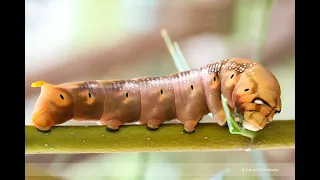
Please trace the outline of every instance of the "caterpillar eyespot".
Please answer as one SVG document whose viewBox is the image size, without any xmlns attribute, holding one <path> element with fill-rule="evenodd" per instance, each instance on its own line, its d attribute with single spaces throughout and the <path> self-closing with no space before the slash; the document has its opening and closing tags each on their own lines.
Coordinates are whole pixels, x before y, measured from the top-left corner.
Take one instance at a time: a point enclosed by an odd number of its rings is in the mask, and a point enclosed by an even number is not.
<svg viewBox="0 0 320 180">
<path fill-rule="evenodd" d="M 128 123 L 139 122 L 147 126 L 149 130 L 156 130 L 164 122 L 175 119 L 183 123 L 185 132 L 193 132 L 200 118 L 210 113 L 212 113 L 215 120 L 222 126 L 226 124 L 225 117 L 220 96 L 223 91 L 225 97 L 231 97 L 228 101 L 236 107 L 237 113 L 244 115 L 244 119 L 242 124 L 243 128 L 253 131 L 260 131 L 268 123 L 273 119 L 274 114 L 281 111 L 280 85 L 274 75 L 260 64 L 248 59 L 238 58 L 231 58 L 231 59 L 215 62 L 201 68 L 180 72 L 170 74 L 159 77 L 140 77 L 132 79 L 112 81 L 113 80 L 85 81 L 74 82 L 56 85 L 39 83 L 34 83 L 32 87 L 37 87 L 41 85 L 41 93 L 35 106 L 35 110 L 32 119 L 34 126 L 41 130 L 47 130 L 53 126 L 61 124 L 70 120 L 80 120 L 78 121 L 90 120 L 99 121 L 101 125 L 105 125 L 109 129 L 117 131 L 121 125 Z M 221 80 L 221 84 L 213 86 L 212 82 L 229 77 L 235 81 L 231 87 L 228 81 Z M 53 92 L 57 93 L 64 102 L 52 102 L 58 99 L 51 98 Z M 260 98 L 263 104 L 258 106 L 251 106 L 256 98 Z M 246 75 L 245 70 L 254 71 L 251 76 Z M 230 76 L 231 71 L 237 71 L 237 78 L 235 78 L 235 73 Z M 258 107 L 266 105 L 269 105 L 267 113 L 265 108 Z M 83 100 L 84 92 L 90 98 Z M 250 110 L 246 110 L 247 107 L 237 108 L 241 106 L 250 106 Z M 276 100 L 263 97 L 274 97 L 276 95 Z M 121 93 L 124 89 L 128 90 L 125 94 Z M 268 90 L 260 88 L 268 86 Z M 94 92 L 94 99 L 90 92 Z M 198 90 L 190 93 L 190 90 Z M 253 112 L 258 115 L 252 116 Z M 130 99 L 125 99 L 129 97 L 130 92 Z M 55 107 L 59 104 L 59 108 Z"/>
</svg>

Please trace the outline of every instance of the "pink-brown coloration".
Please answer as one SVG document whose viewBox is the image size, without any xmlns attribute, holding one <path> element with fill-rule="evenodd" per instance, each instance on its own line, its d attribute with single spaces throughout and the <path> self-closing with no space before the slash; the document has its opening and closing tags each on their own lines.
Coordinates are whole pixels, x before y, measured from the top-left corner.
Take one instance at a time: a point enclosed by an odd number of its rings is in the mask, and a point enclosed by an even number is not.
<svg viewBox="0 0 320 180">
<path fill-rule="evenodd" d="M 175 99 L 174 89 L 172 85 L 171 78 L 170 76 L 163 76 L 159 77 L 151 77 L 137 78 L 136 81 L 138 81 L 141 95 L 141 101 L 140 124 L 147 124 L 149 128 L 153 129 L 157 129 L 160 124 L 168 120 L 174 119 L 176 118 Z"/>
<path fill-rule="evenodd" d="M 275 113 L 281 111 L 280 87 L 276 78 L 266 69 L 259 64 L 250 60 L 239 58 L 232 58 L 210 64 L 202 68 L 181 72 L 159 77 L 144 77 L 127 80 L 118 80 L 114 81 L 104 80 L 76 82 L 56 85 L 41 82 L 41 93 L 35 107 L 32 119 L 33 124 L 40 130 L 49 130 L 52 126 L 63 123 L 71 119 L 79 121 L 88 120 L 98 121 L 102 125 L 106 125 L 110 131 L 116 131 L 122 124 L 136 122 L 147 125 L 148 129 L 153 130 L 157 129 L 159 125 L 166 121 L 177 119 L 184 125 L 185 132 L 193 132 L 197 124 L 203 116 L 211 112 L 220 125 L 226 125 L 225 114 L 222 106 L 221 97 L 221 93 L 228 99 L 228 103 L 231 109 L 235 109 L 245 117 L 243 124 L 245 128 L 255 131 L 262 129 L 266 124 L 272 120 Z"/>
<path fill-rule="evenodd" d="M 100 120 L 100 124 L 107 125 L 108 120 L 117 120 L 123 123 L 128 123 L 137 121 L 140 117 L 140 113 L 141 109 L 140 103 L 141 97 L 139 87 L 137 82 L 133 80 L 120 80 L 118 81 L 101 81 L 104 87 L 104 94 L 105 98 L 104 105 L 104 112 Z"/>
<path fill-rule="evenodd" d="M 207 106 L 206 99 L 203 88 L 202 77 L 199 71 L 188 71 L 186 72 L 182 72 L 171 75 L 174 88 L 175 99 L 176 115 L 178 120 L 183 124 L 185 124 L 185 130 L 191 133 L 194 129 L 196 124 L 192 123 L 194 125 L 187 125 L 188 121 L 196 122 L 200 121 L 202 117 L 210 112 Z"/>
</svg>

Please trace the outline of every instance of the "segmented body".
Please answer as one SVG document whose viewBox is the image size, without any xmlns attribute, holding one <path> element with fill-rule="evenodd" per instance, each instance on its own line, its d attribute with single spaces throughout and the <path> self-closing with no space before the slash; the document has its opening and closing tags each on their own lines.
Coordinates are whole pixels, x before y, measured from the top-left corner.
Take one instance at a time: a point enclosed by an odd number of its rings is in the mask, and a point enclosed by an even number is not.
<svg viewBox="0 0 320 180">
<path fill-rule="evenodd" d="M 153 130 L 157 129 L 159 125 L 166 121 L 177 119 L 183 124 L 186 132 L 193 132 L 196 125 L 203 116 L 211 112 L 220 125 L 224 125 L 226 123 L 220 96 L 222 92 L 229 101 L 230 108 L 235 108 L 235 104 L 232 100 L 232 93 L 236 84 L 242 76 L 248 76 L 244 79 L 253 78 L 255 71 L 255 67 L 261 65 L 246 59 L 234 58 L 215 62 L 206 66 L 205 67 L 158 77 L 143 77 L 125 80 L 103 80 L 76 82 L 54 85 L 56 92 L 63 92 L 60 97 L 64 102 L 57 104 L 51 100 L 57 116 L 67 116 L 65 117 L 55 117 L 61 121 L 52 124 L 58 124 L 70 119 L 77 120 L 97 120 L 102 125 L 107 125 L 108 129 L 114 131 L 118 130 L 120 125 L 126 123 L 140 122 L 142 124 L 147 124 L 148 129 Z M 253 91 L 258 88 L 258 82 L 254 87 L 248 87 L 248 91 Z M 265 68 L 258 68 L 261 72 Z M 39 97 L 39 104 L 42 104 Z"/>
</svg>

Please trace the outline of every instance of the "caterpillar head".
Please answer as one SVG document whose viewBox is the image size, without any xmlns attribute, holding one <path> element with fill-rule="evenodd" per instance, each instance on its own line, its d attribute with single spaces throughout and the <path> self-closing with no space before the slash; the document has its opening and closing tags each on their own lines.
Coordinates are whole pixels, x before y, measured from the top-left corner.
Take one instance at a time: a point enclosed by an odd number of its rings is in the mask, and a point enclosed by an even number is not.
<svg viewBox="0 0 320 180">
<path fill-rule="evenodd" d="M 50 130 L 52 126 L 63 123 L 73 118 L 73 108 L 74 104 L 73 102 L 73 98 L 70 92 L 64 89 L 42 81 L 37 81 L 30 86 L 35 87 L 41 87 L 41 92 L 39 98 L 38 98 L 33 111 L 31 119 L 31 124 L 37 128 L 42 131 L 46 131 Z"/>
<path fill-rule="evenodd" d="M 264 128 L 265 125 L 273 120 L 273 118 L 276 113 L 280 113 L 281 109 L 281 99 L 280 97 L 281 93 L 280 86 L 275 76 L 270 72 L 259 64 L 254 63 L 244 72 L 243 72 L 232 93 L 232 100 L 234 103 L 234 105 L 240 113 L 244 115 L 243 126 L 245 128 L 252 131 L 258 131 Z"/>
</svg>

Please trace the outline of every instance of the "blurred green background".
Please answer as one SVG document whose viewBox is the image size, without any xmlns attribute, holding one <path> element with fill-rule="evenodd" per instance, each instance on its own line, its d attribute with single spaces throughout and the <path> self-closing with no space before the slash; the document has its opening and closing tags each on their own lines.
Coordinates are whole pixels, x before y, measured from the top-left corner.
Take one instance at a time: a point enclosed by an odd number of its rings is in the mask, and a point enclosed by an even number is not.
<svg viewBox="0 0 320 180">
<path fill-rule="evenodd" d="M 39 80 L 45 80 L 52 83 L 61 83 L 80 80 L 105 79 L 123 79 L 144 76 L 157 76 L 176 72 L 177 70 L 161 36 L 160 29 L 166 28 L 171 38 L 177 41 L 187 61 L 192 68 L 200 67 L 214 61 L 236 56 L 253 59 L 260 62 L 272 71 L 279 80 L 282 90 L 283 111 L 274 118 L 278 120 L 295 119 L 294 60 L 294 0 L 202 0 L 198 1 L 186 0 L 177 0 L 173 1 L 165 0 L 59 0 L 26 0 L 26 61 L 26 113 L 25 124 L 29 124 L 31 113 L 39 91 L 30 87 L 31 82 Z M 227 167 L 242 168 L 247 164 L 257 167 L 265 167 L 274 168 L 275 163 L 281 167 L 281 171 L 276 173 L 258 172 L 246 172 L 234 174 L 230 173 L 225 179 L 294 179 L 294 149 L 281 149 L 252 152 L 208 152 L 136 153 L 104 154 L 26 155 L 26 172 L 43 172 L 66 179 L 137 179 L 141 180 L 162 179 L 180 180 L 185 179 L 219 179 L 219 173 L 223 173 Z M 209 118 L 205 117 L 204 121 L 213 121 Z"/>
</svg>

